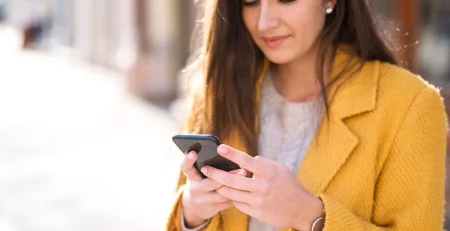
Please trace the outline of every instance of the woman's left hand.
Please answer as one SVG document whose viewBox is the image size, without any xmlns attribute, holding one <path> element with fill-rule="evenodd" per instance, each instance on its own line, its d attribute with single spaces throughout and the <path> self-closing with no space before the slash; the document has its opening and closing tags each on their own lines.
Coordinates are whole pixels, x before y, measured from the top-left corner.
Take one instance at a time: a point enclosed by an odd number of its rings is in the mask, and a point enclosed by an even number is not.
<svg viewBox="0 0 450 231">
<path fill-rule="evenodd" d="M 225 185 L 216 191 L 221 195 L 232 200 L 235 207 L 245 213 L 261 221 L 274 226 L 294 228 L 298 230 L 309 230 L 313 221 L 323 215 L 323 204 L 319 199 L 307 191 L 296 177 L 287 167 L 280 163 L 259 156 L 254 157 L 225 145 L 220 145 L 217 150 L 220 155 L 238 164 L 243 168 L 253 173 L 253 177 L 251 178 L 229 173 L 209 166 L 202 168 L 202 172 L 208 177 Z"/>
</svg>

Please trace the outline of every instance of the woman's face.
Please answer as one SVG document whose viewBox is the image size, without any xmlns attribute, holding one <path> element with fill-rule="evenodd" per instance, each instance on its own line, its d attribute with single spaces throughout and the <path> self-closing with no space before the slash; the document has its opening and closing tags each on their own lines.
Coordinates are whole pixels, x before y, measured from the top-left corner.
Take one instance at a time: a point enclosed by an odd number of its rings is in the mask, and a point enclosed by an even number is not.
<svg viewBox="0 0 450 231">
<path fill-rule="evenodd" d="M 330 7 L 334 9 L 334 2 L 330 0 L 327 4 L 322 0 L 243 0 L 243 21 L 253 40 L 271 62 L 278 64 L 288 63 L 300 58 L 309 52 L 314 46 L 316 41 L 324 26 L 326 14 L 326 8 Z"/>
</svg>

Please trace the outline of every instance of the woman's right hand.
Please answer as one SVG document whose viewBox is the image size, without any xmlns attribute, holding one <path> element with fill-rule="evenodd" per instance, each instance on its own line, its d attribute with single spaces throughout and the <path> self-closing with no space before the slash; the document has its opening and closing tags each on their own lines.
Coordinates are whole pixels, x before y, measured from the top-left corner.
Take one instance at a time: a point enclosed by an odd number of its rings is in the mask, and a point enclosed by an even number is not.
<svg viewBox="0 0 450 231">
<path fill-rule="evenodd" d="M 182 171 L 187 177 L 187 183 L 182 198 L 182 207 L 186 226 L 191 228 L 199 226 L 206 222 L 206 220 L 211 218 L 219 212 L 233 206 L 232 202 L 228 199 L 218 194 L 215 190 L 223 186 L 223 185 L 209 178 L 203 179 L 196 169 L 194 168 L 194 164 L 197 158 L 197 154 L 193 151 L 186 155 L 180 167 Z M 241 169 L 233 171 L 237 174 L 245 176 L 245 170 Z"/>
</svg>

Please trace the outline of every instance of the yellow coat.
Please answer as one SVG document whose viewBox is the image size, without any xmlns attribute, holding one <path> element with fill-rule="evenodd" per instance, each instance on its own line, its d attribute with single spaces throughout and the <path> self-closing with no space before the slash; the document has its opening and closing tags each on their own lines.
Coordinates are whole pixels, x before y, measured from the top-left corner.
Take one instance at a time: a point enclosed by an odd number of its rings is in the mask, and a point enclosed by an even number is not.
<svg viewBox="0 0 450 231">
<path fill-rule="evenodd" d="M 444 187 L 447 123 L 442 100 L 437 90 L 422 79 L 398 67 L 377 61 L 365 62 L 363 69 L 339 87 L 330 87 L 330 95 L 333 99 L 330 109 L 330 120 L 323 119 L 300 167 L 297 176 L 304 187 L 323 201 L 326 215 L 326 221 L 324 231 L 379 230 L 431 231 L 442 230 L 444 213 Z M 248 216 L 235 208 L 231 208 L 216 215 L 204 230 L 209 231 L 247 231 Z M 185 179 L 181 176 L 177 196 L 165 230 L 172 231 L 180 231 L 180 200 Z M 336 52 L 332 76 L 342 69 L 352 50 L 342 44 Z M 225 143 L 245 151 L 239 141 L 239 136 Z"/>
</svg>

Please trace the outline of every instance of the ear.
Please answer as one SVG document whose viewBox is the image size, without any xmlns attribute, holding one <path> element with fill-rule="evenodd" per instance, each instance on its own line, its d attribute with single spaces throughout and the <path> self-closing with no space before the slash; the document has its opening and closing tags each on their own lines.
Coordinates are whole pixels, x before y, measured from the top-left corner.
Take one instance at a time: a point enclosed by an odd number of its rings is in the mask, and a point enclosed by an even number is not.
<svg viewBox="0 0 450 231">
<path fill-rule="evenodd" d="M 327 8 L 331 8 L 334 9 L 337 3 L 337 0 L 326 0 L 325 2 L 325 6 L 323 7 Z"/>
</svg>

